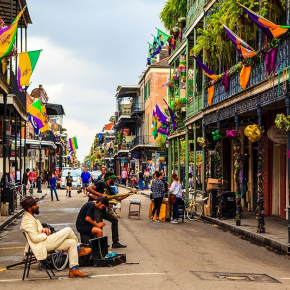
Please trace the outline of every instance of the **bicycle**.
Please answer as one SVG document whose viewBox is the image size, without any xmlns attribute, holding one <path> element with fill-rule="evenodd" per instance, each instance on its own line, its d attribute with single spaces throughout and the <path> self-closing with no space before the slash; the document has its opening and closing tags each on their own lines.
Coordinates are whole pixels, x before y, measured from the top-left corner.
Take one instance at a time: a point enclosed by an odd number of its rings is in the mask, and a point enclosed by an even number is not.
<svg viewBox="0 0 290 290">
<path fill-rule="evenodd" d="M 202 198 L 202 191 L 198 190 L 196 190 L 196 192 L 193 191 L 195 190 L 191 190 L 190 192 L 192 196 L 192 197 L 188 203 L 187 202 L 186 207 L 185 209 L 187 218 L 192 221 L 195 220 L 197 220 L 201 217 L 203 210 L 201 203 L 207 199 L 209 198 L 207 197 L 203 199 Z M 196 193 L 195 199 L 194 197 L 195 193 Z"/>
</svg>

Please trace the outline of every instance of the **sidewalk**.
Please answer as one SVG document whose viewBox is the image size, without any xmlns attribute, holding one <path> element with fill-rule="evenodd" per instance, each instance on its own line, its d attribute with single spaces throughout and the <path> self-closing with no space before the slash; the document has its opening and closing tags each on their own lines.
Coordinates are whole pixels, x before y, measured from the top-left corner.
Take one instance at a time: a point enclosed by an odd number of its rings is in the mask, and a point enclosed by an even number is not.
<svg viewBox="0 0 290 290">
<path fill-rule="evenodd" d="M 251 212 L 244 212 L 244 216 L 241 222 L 241 226 L 236 226 L 236 222 L 232 219 L 220 220 L 207 216 L 202 216 L 203 220 L 217 225 L 222 228 L 232 232 L 254 242 L 266 247 L 268 247 L 277 252 L 283 254 L 290 254 L 290 244 L 288 244 L 288 220 L 283 220 L 275 217 L 267 216 L 265 218 L 265 225 L 266 233 L 262 234 L 256 232 L 258 222 L 257 222 L 255 213 Z M 138 191 L 142 194 L 149 197 L 151 190 L 145 191 Z"/>
<path fill-rule="evenodd" d="M 14 220 L 16 219 L 23 214 L 24 210 L 21 208 L 20 203 L 19 197 L 18 195 L 17 205 L 17 209 L 15 210 L 14 215 L 2 216 L 0 214 L 0 231 L 2 230 Z M 42 185 L 42 193 L 37 193 L 37 189 L 36 187 L 33 191 L 33 197 L 37 197 L 41 200 L 45 198 L 45 196 L 49 193 L 49 189 L 46 185 Z"/>
</svg>

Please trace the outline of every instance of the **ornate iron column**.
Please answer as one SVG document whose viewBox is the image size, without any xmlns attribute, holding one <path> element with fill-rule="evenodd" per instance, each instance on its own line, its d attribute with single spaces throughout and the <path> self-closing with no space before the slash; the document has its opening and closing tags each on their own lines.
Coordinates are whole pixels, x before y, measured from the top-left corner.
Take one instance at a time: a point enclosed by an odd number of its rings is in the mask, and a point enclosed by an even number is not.
<svg viewBox="0 0 290 290">
<path fill-rule="evenodd" d="M 288 168 L 288 205 L 287 209 L 288 213 L 288 243 L 290 243 L 290 199 L 289 195 L 290 191 L 290 160 L 289 156 L 290 152 L 290 131 L 288 131 L 287 134 L 287 154 L 288 160 L 287 158 Z M 287 88 L 287 93 L 285 102 L 286 108 L 286 115 L 289 116 L 290 114 L 290 103 L 289 86 L 289 82 Z"/>
</svg>

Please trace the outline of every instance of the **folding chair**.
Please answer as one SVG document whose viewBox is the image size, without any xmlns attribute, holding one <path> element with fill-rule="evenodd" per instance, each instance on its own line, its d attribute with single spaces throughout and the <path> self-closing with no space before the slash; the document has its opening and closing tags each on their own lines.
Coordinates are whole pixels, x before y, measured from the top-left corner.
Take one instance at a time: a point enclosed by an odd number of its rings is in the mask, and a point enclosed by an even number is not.
<svg viewBox="0 0 290 290">
<path fill-rule="evenodd" d="M 34 264 L 37 260 L 32 251 L 29 244 L 28 245 L 28 250 L 26 254 L 25 252 L 25 256 L 24 269 L 22 281 L 23 280 L 25 279 L 25 275 L 26 273 L 26 278 L 28 278 L 31 264 Z M 55 275 L 53 271 L 49 265 L 47 261 L 47 259 L 39 261 L 39 262 L 44 270 L 45 270 L 50 279 L 52 279 L 52 275 L 48 272 L 50 271 L 54 277 Z M 26 240 L 28 242 L 26 235 L 23 233 Z M 50 253 L 49 251 L 48 253 Z M 27 274 L 26 272 L 27 270 Z"/>
</svg>

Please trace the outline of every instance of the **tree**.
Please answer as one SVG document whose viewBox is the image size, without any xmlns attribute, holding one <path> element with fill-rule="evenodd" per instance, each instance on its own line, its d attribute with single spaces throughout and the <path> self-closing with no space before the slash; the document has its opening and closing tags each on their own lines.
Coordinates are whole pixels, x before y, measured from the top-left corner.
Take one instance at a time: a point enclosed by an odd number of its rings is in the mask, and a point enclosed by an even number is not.
<svg viewBox="0 0 290 290">
<path fill-rule="evenodd" d="M 183 17 L 187 15 L 187 0 L 167 0 L 163 9 L 159 15 L 161 20 L 163 23 L 165 28 L 169 31 L 175 26 L 177 21 L 179 17 Z"/>
</svg>

